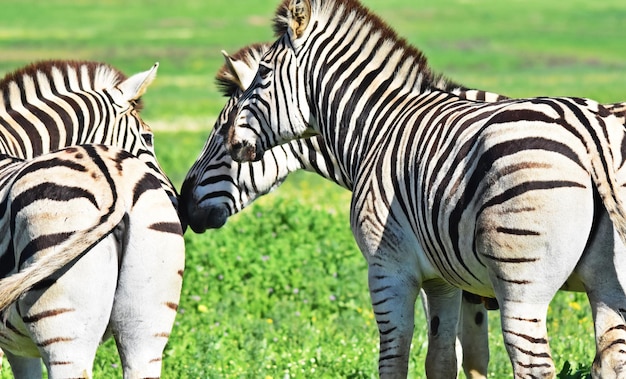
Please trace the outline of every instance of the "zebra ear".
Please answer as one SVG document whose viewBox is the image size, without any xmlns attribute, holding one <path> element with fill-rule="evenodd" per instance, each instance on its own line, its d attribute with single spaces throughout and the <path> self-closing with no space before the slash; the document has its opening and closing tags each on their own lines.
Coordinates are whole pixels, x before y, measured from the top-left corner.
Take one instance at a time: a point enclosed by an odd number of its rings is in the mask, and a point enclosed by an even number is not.
<svg viewBox="0 0 626 379">
<path fill-rule="evenodd" d="M 222 50 L 222 53 L 225 59 L 226 67 L 230 76 L 231 74 L 233 84 L 237 85 L 242 91 L 245 91 L 247 87 L 251 84 L 255 76 L 256 72 L 256 68 L 253 68 L 247 65 L 244 61 L 238 60 L 230 56 L 226 51 Z"/>
<path fill-rule="evenodd" d="M 289 7 L 289 11 L 288 15 L 289 19 L 289 32 L 292 39 L 296 39 L 301 37 L 303 35 L 306 28 L 307 27 L 311 17 L 311 7 L 310 0 L 291 0 Z"/>
<path fill-rule="evenodd" d="M 156 75 L 159 64 L 157 61 L 149 70 L 133 75 L 121 83 L 117 85 L 123 99 L 127 101 L 135 100 L 142 96 L 146 91 L 147 87 L 152 83 Z"/>
</svg>

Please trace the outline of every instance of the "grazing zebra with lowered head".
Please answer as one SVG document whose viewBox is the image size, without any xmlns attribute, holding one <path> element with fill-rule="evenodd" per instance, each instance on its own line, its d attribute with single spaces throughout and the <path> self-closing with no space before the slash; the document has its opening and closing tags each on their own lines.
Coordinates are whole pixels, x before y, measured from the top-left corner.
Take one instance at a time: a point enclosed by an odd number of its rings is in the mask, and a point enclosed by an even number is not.
<svg viewBox="0 0 626 379">
<path fill-rule="evenodd" d="M 264 157 L 262 161 L 245 164 L 239 164 L 232 159 L 224 147 L 222 136 L 213 129 L 200 156 L 189 171 L 181 189 L 181 213 L 185 222 L 197 233 L 202 233 L 208 228 L 218 228 L 224 225 L 228 217 L 242 210 L 256 199 L 278 187 L 286 178 L 290 172 L 302 169 L 316 173 L 348 190 L 352 190 L 352 183 L 341 173 L 341 169 L 319 137 L 296 140 L 272 149 Z M 488 316 L 485 308 L 477 300 L 468 301 L 469 294 L 464 294 L 462 302 L 459 336 L 462 346 L 463 368 L 468 378 L 486 378 L 489 358 L 488 339 Z M 229 107 L 233 105 L 253 79 L 261 57 L 270 47 L 266 44 L 255 44 L 242 49 L 232 56 L 225 55 L 226 63 L 218 72 L 217 81 L 224 94 L 230 98 L 219 118 L 226 117 Z M 454 86 L 458 91 L 462 88 L 445 81 L 446 85 Z M 473 91 L 473 95 L 483 91 Z M 428 304 L 423 301 L 425 309 Z"/>
<path fill-rule="evenodd" d="M 102 144 L 119 147 L 138 157 L 152 169 L 173 202 L 177 206 L 177 194 L 172 184 L 160 167 L 154 154 L 153 136 L 149 127 L 138 115 L 142 107 L 141 97 L 157 75 L 158 62 L 150 69 L 127 78 L 122 72 L 107 64 L 87 61 L 42 61 L 31 64 L 6 75 L 0 82 L 0 153 L 23 159 L 29 159 L 64 147 L 82 144 Z"/>
<path fill-rule="evenodd" d="M 153 171 L 140 160 L 124 150 L 103 145 L 82 145 L 48 153 L 27 161 L 6 157 L 0 161 L 0 187 L 1 209 L 11 218 L 2 223 L 8 238 L 4 240 L 0 284 L 0 345 L 6 354 L 16 378 L 41 378 L 41 356 L 44 361 L 50 378 L 92 377 L 92 365 L 99 342 L 112 335 L 116 340 L 126 378 L 160 377 L 162 353 L 175 319 L 184 268 L 184 242 L 177 212 Z"/>
<path fill-rule="evenodd" d="M 345 173 L 354 181 L 350 220 L 353 234 L 368 263 L 370 292 L 380 332 L 379 370 L 381 377 L 406 377 L 415 301 L 420 288 L 447 305 L 448 316 L 439 318 L 438 328 L 430 328 L 431 337 L 453 349 L 460 288 L 487 297 L 496 297 L 500 306 L 503 336 L 516 377 L 555 377 L 555 370 L 548 343 L 546 315 L 550 300 L 563 285 L 586 290 L 594 316 L 597 354 L 592 367 L 594 377 L 619 377 L 624 368 L 626 329 L 622 312 L 626 307 L 626 298 L 622 285 L 625 260 L 626 215 L 622 201 L 623 165 L 622 146 L 626 134 L 623 124 L 604 107 L 590 100 L 575 98 L 541 98 L 506 100 L 489 103 L 469 101 L 434 87 L 435 80 L 422 53 L 398 37 L 387 25 L 355 0 L 288 0 L 280 7 L 274 24 L 279 38 L 262 59 L 256 77 L 229 116 L 229 127 L 223 129 L 227 148 L 237 161 L 259 160 L 267 149 L 310 132 L 319 133 Z M 427 367 L 428 376 L 454 377 L 455 365 L 439 360 L 439 367 Z M 587 246 L 593 254 L 583 254 Z"/>
</svg>

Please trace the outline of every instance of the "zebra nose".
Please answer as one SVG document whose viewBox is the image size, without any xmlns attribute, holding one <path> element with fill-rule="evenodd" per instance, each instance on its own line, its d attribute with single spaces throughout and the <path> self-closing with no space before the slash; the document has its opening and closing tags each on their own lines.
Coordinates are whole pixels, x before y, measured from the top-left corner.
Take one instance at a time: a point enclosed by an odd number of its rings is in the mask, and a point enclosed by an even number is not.
<svg viewBox="0 0 626 379">
<path fill-rule="evenodd" d="M 231 150 L 231 155 L 234 160 L 238 162 L 245 162 L 258 161 L 262 159 L 264 151 L 258 144 L 254 146 L 244 141 L 242 142 L 236 142 L 232 145 Z"/>
<path fill-rule="evenodd" d="M 217 229 L 222 227 L 227 221 L 231 214 L 228 207 L 222 204 L 212 206 L 195 208 L 193 212 L 189 214 L 189 226 L 195 233 L 199 234 L 203 233 L 208 229 Z"/>
<path fill-rule="evenodd" d="M 227 206 L 223 204 L 207 208 L 206 224 L 205 226 L 209 229 L 214 229 L 221 228 L 226 222 L 231 214 Z"/>
</svg>

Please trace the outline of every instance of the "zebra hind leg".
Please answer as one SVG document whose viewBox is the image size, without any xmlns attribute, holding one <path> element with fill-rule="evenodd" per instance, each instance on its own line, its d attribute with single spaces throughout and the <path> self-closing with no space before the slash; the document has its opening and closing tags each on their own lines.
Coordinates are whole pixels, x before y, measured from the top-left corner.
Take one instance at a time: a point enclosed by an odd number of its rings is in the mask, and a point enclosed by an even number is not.
<svg viewBox="0 0 626 379">
<path fill-rule="evenodd" d="M 5 351 L 5 355 L 10 365 L 14 378 L 18 379 L 22 378 L 29 379 L 35 379 L 42 378 L 42 362 L 40 358 L 27 357 L 23 357 L 11 354 L 9 351 Z"/>
<path fill-rule="evenodd" d="M 596 355 L 592 367 L 592 378 L 626 378 L 626 326 L 625 319 L 626 313 L 626 296 L 623 286 L 626 281 L 626 248 L 618 235 L 614 230 L 606 214 L 604 214 L 591 244 L 591 252 L 585 255 L 579 264 L 577 272 L 587 290 L 587 295 L 591 306 L 594 322 L 596 341 Z"/>
<path fill-rule="evenodd" d="M 594 293 L 589 295 L 589 298 L 592 303 L 596 338 L 596 349 L 597 353 L 592 366 L 592 377 L 597 378 L 626 378 L 626 325 L 624 321 L 624 313 L 626 313 L 626 309 L 624 309 L 624 299 L 618 302 L 613 299 L 603 298 L 603 296 L 598 296 Z"/>
<path fill-rule="evenodd" d="M 556 373 L 548 342 L 546 323 L 547 310 L 549 302 L 542 304 L 535 304 L 504 302 L 501 306 L 501 322 L 504 342 L 513 366 L 515 377 L 554 378 Z"/>
<path fill-rule="evenodd" d="M 101 241 L 73 265 L 60 274 L 50 286 L 41 290 L 35 289 L 28 293 L 18 302 L 22 319 L 39 350 L 48 371 L 48 378 L 91 378 L 93 362 L 97 350 L 107 326 L 113 302 L 118 264 L 117 256 L 118 248 L 116 241 L 110 236 Z"/>
<path fill-rule="evenodd" d="M 184 243 L 180 223 L 176 212 L 165 192 L 159 188 L 143 192 L 128 215 L 123 255 L 111 321 L 111 326 L 121 358 L 125 379 L 136 378 L 157 378 L 161 375 L 163 351 L 167 342 L 174 323 L 182 285 L 182 275 L 184 267 Z"/>
<path fill-rule="evenodd" d="M 462 299 L 461 306 L 461 313 L 458 333 L 462 349 L 462 361 L 463 369 L 467 378 L 476 379 L 483 379 L 487 377 L 488 364 L 490 356 L 488 341 L 488 314 L 484 305 L 480 302 L 476 303 L 468 301 L 464 292 Z"/>
</svg>

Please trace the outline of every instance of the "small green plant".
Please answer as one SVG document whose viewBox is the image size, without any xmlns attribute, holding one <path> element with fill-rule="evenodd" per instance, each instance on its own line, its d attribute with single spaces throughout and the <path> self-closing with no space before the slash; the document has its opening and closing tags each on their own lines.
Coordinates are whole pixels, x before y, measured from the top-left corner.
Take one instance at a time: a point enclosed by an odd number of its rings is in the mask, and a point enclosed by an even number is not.
<svg viewBox="0 0 626 379">
<path fill-rule="evenodd" d="M 563 368 L 559 374 L 558 373 L 558 378 L 563 379 L 586 379 L 591 378 L 590 368 L 585 365 L 580 365 L 578 369 L 574 369 L 569 361 L 566 361 L 563 366 Z"/>
</svg>

